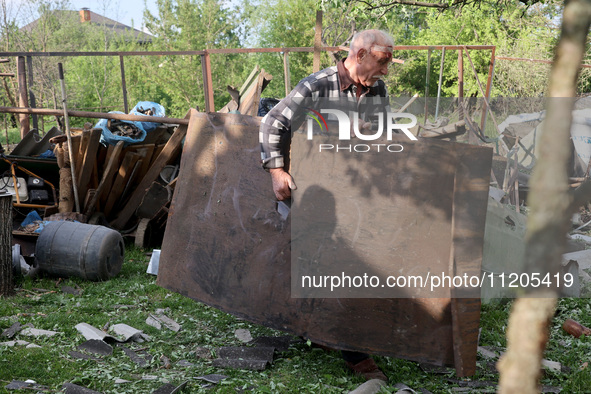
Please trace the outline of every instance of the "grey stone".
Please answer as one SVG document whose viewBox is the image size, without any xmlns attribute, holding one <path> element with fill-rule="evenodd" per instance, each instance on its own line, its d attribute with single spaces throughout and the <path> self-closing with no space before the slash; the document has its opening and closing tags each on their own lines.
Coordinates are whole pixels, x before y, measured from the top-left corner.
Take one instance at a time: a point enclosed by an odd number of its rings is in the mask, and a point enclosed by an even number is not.
<svg viewBox="0 0 591 394">
<path fill-rule="evenodd" d="M 112 354 L 113 350 L 112 346 L 101 340 L 92 339 L 83 343 L 78 346 L 78 350 L 84 350 L 88 352 L 100 355 L 106 356 Z"/>
<path fill-rule="evenodd" d="M 184 389 L 188 382 L 189 381 L 186 381 L 181 384 L 180 385 L 175 387 L 175 386 L 169 383 L 166 384 L 160 387 L 160 388 L 153 392 L 153 394 L 174 394 L 178 393 L 182 390 Z"/>
<path fill-rule="evenodd" d="M 150 326 L 151 326 L 161 331 L 162 325 L 159 320 L 158 320 L 152 315 L 150 315 L 146 320 L 145 322 Z"/>
<path fill-rule="evenodd" d="M 20 323 L 21 322 L 16 322 L 10 327 L 6 329 L 2 332 L 1 336 L 7 337 L 9 339 L 13 338 L 23 327 Z"/>
<path fill-rule="evenodd" d="M 218 374 L 208 374 L 208 375 L 196 377 L 196 379 L 198 379 L 211 383 L 219 383 L 220 381 L 225 379 L 229 377 L 224 375 Z"/>
<path fill-rule="evenodd" d="M 379 392 L 382 388 L 386 386 L 386 382 L 378 379 L 372 379 L 365 382 L 349 393 L 350 394 L 374 394 Z"/>
<path fill-rule="evenodd" d="M 267 362 L 272 362 L 274 357 L 274 347 L 222 347 L 217 350 L 217 354 L 219 358 L 224 359 L 233 359 L 256 360 L 263 360 Z"/>
<path fill-rule="evenodd" d="M 153 322 L 154 320 L 160 323 L 169 329 L 175 332 L 180 331 L 181 327 L 178 323 L 163 314 L 161 310 L 157 310 L 155 315 L 150 314 L 149 318 L 147 318 L 146 323 L 160 329 L 160 327 L 157 327 Z M 151 320 L 148 323 L 148 319 Z"/>
<path fill-rule="evenodd" d="M 196 358 L 205 359 L 211 360 L 213 358 L 211 353 L 210 349 L 203 347 L 197 347 L 196 349 L 195 347 L 194 353 Z"/>
<path fill-rule="evenodd" d="M 89 389 L 75 384 L 70 383 L 66 383 L 61 387 L 65 390 L 65 394 L 101 394 L 100 392 Z"/>
<path fill-rule="evenodd" d="M 259 337 L 255 339 L 251 342 L 253 346 L 260 347 L 272 347 L 281 352 L 286 351 L 290 348 L 289 347 L 293 341 L 292 337 L 288 336 L 275 337 L 263 336 L 264 337 Z"/>
<path fill-rule="evenodd" d="M 149 353 L 144 350 L 138 351 L 134 351 L 120 344 L 117 346 L 121 347 L 125 354 L 135 363 L 141 367 L 148 367 L 152 359 L 152 357 Z"/>
<path fill-rule="evenodd" d="M 111 330 L 117 335 L 123 338 L 123 342 L 127 342 L 131 340 L 138 342 L 144 342 L 143 332 L 137 329 L 126 324 L 116 324 L 111 327 Z"/>
<path fill-rule="evenodd" d="M 112 336 L 108 335 L 105 331 L 99 329 L 86 323 L 80 323 L 75 326 L 75 328 L 88 340 L 94 339 L 103 340 L 103 341 L 107 339 L 113 341 L 118 340 Z"/>
<path fill-rule="evenodd" d="M 221 358 L 213 360 L 213 366 L 221 368 L 225 368 L 244 369 L 261 371 L 265 369 L 268 363 L 266 360 L 234 359 L 222 359 Z"/>
<path fill-rule="evenodd" d="M 166 384 L 160 387 L 156 390 L 151 393 L 153 394 L 170 394 L 175 390 L 175 386 L 169 383 Z"/>
<path fill-rule="evenodd" d="M 15 345 L 26 346 L 30 344 L 29 342 L 21 340 L 18 340 L 14 341 L 9 341 L 0 343 L 0 346 L 14 347 Z"/>
<path fill-rule="evenodd" d="M 68 286 L 62 286 L 60 290 L 64 293 L 75 295 L 80 295 L 82 294 L 82 290 L 73 288 L 74 287 Z"/>
<path fill-rule="evenodd" d="M 237 329 L 235 332 L 235 337 L 242 342 L 246 343 L 250 342 L 254 339 L 253 338 L 249 330 L 247 329 Z"/>
<path fill-rule="evenodd" d="M 76 351 L 70 351 L 68 354 L 72 357 L 76 359 L 89 360 L 93 360 L 98 361 L 101 359 L 100 358 L 84 353 Z"/>
<path fill-rule="evenodd" d="M 478 346 L 477 349 L 477 353 L 486 358 L 493 359 L 498 358 L 498 354 L 484 347 L 480 346 Z"/>
<path fill-rule="evenodd" d="M 23 335 L 31 336 L 36 337 L 44 336 L 51 337 L 60 333 L 54 331 L 46 330 L 31 328 L 28 327 L 23 329 L 20 333 Z"/>
</svg>

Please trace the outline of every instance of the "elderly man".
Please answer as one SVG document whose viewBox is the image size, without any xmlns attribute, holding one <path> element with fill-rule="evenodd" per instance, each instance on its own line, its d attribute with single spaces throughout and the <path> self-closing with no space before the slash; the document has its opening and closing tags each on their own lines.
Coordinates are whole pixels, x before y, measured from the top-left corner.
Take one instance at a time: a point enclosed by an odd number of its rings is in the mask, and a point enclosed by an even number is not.
<svg viewBox="0 0 591 394">
<path fill-rule="evenodd" d="M 357 98 L 377 96 L 387 97 L 387 90 L 381 77 L 387 75 L 388 67 L 391 62 L 393 47 L 393 39 L 385 32 L 378 30 L 366 30 L 356 34 L 352 39 L 348 56 L 336 65 L 313 74 L 304 79 L 295 87 L 291 93 L 278 104 L 262 119 L 259 138 L 261 145 L 263 167 L 271 173 L 273 185 L 273 189 L 279 201 L 291 198 L 291 189 L 295 188 L 295 182 L 284 167 L 286 154 L 283 150 L 286 145 L 285 140 L 291 137 L 292 127 L 292 117 L 296 110 L 299 98 L 345 97 L 349 98 L 353 97 Z"/>
<path fill-rule="evenodd" d="M 295 182 L 286 168 L 288 143 L 291 137 L 293 118 L 302 99 L 334 98 L 336 97 L 359 100 L 363 97 L 387 97 L 387 90 L 381 78 L 388 74 L 388 67 L 391 62 L 394 42 L 388 33 L 378 30 L 367 30 L 357 33 L 352 39 L 348 56 L 336 65 L 312 74 L 300 81 L 290 94 L 280 102 L 262 119 L 259 136 L 263 167 L 271 173 L 273 190 L 278 200 L 290 200 L 292 189 L 296 189 Z M 367 379 L 376 379 L 387 380 L 387 378 L 371 358 L 366 353 L 343 351 L 342 356 L 351 370 Z M 293 125 L 294 129 L 299 125 Z"/>
</svg>

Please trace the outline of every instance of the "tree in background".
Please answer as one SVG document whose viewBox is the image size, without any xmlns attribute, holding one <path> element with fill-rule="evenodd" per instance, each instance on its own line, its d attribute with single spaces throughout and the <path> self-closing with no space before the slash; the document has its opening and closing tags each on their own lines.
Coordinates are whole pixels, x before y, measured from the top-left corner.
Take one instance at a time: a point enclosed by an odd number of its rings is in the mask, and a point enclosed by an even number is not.
<svg viewBox="0 0 591 394">
<path fill-rule="evenodd" d="M 314 30 L 316 14 L 316 0 L 262 0 L 254 3 L 256 10 L 252 14 L 250 23 L 253 28 L 253 44 L 257 47 L 309 47 L 314 45 Z M 284 73 L 283 66 L 283 53 L 272 53 L 268 54 L 258 54 L 253 59 L 275 78 L 262 94 L 267 97 L 281 98 L 285 96 L 285 90 L 282 82 Z M 294 52 L 288 54 L 289 58 L 291 81 L 292 86 L 312 72 L 312 53 L 298 53 Z"/>
<path fill-rule="evenodd" d="M 34 0 L 23 3 L 19 13 L 25 12 L 29 15 L 39 15 L 37 19 L 23 27 L 10 30 L 6 29 L 7 24 L 3 23 L 4 50 L 19 52 L 39 52 L 58 51 L 62 52 L 139 50 L 139 45 L 131 33 L 117 34 L 106 24 L 81 23 L 79 11 L 70 10 L 68 1 L 41 1 Z M 73 109 L 90 110 L 99 112 L 115 109 L 122 110 L 121 77 L 118 57 L 32 57 L 33 79 L 28 80 L 29 90 L 33 92 L 36 98 L 36 106 L 46 108 L 60 108 L 61 97 L 57 63 L 63 63 L 64 67 L 69 107 Z M 5 90 L 9 97 L 16 94 L 17 88 L 16 80 L 12 79 L 5 83 Z M 4 64 L 4 69 L 11 68 L 14 73 L 14 63 Z M 77 125 L 82 119 L 73 119 L 73 125 Z M 21 14 L 15 13 L 15 19 Z"/>
<path fill-rule="evenodd" d="M 507 3 L 506 7 L 500 8 L 483 1 L 479 6 L 448 9 L 444 15 L 439 10 L 426 10 L 424 21 L 409 28 L 403 42 L 408 45 L 496 45 L 496 56 L 520 57 L 546 59 L 551 58 L 551 49 L 556 40 L 557 30 L 552 21 L 553 14 L 549 11 L 551 6 L 539 5 L 529 8 L 517 1 Z M 492 96 L 535 97 L 542 93 L 547 83 L 547 65 L 529 64 L 498 60 L 495 65 L 495 82 L 493 86 Z M 400 87 L 410 94 L 417 92 L 424 94 L 427 64 L 427 52 L 411 51 L 403 55 L 406 61 L 405 65 L 397 68 L 392 84 Z M 455 97 L 458 91 L 458 72 L 457 51 L 447 52 L 443 71 L 442 96 Z M 477 50 L 470 52 L 470 57 L 476 69 L 481 83 L 485 83 L 488 74 L 491 55 L 490 51 Z M 465 96 L 481 96 L 480 92 L 469 61 L 465 55 L 464 66 L 465 73 L 464 84 Z M 438 83 L 438 72 L 441 59 L 441 51 L 433 51 L 431 58 L 431 72 L 429 76 L 429 85 L 436 87 Z M 431 89 L 430 95 L 434 95 L 437 89 Z"/>
<path fill-rule="evenodd" d="M 144 15 L 146 26 L 155 36 L 151 50 L 167 51 L 198 50 L 217 48 L 240 48 L 240 41 L 238 35 L 240 15 L 238 11 L 223 7 L 223 2 L 216 0 L 157 0 L 158 16 L 146 11 Z M 151 57 L 144 62 L 143 66 L 146 79 L 159 84 L 158 90 L 165 95 L 162 103 L 169 112 L 177 116 L 184 116 L 188 108 L 197 107 L 204 110 L 204 99 L 201 60 L 199 56 L 176 56 Z M 229 101 L 230 97 L 226 90 L 228 84 L 235 84 L 242 74 L 244 64 L 239 59 L 238 55 L 216 55 L 211 57 L 213 85 L 216 108 L 220 108 Z"/>
</svg>

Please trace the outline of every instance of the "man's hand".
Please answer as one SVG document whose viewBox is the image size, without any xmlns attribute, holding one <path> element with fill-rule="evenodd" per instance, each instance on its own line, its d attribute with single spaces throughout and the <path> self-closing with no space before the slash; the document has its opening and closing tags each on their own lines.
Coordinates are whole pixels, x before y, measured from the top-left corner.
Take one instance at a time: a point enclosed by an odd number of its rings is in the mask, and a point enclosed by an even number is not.
<svg viewBox="0 0 591 394">
<path fill-rule="evenodd" d="M 293 179 L 290 174 L 285 171 L 281 168 L 275 168 L 269 170 L 272 178 L 273 190 L 278 200 L 281 201 L 290 199 L 291 195 L 291 190 L 296 190 L 297 187 Z"/>
</svg>

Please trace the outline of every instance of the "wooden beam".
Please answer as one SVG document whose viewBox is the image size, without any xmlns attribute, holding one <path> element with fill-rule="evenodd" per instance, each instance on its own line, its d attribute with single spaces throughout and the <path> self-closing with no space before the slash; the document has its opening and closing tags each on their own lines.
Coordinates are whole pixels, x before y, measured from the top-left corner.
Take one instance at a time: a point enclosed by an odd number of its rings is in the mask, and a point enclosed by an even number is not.
<svg viewBox="0 0 591 394">
<path fill-rule="evenodd" d="M 123 149 L 124 141 L 119 141 L 115 147 L 109 159 L 108 163 L 98 187 L 97 188 L 94 195 L 87 206 L 85 208 L 85 214 L 88 218 L 93 214 L 96 208 L 96 205 L 99 200 L 104 189 L 107 184 L 110 186 L 115 172 L 119 166 L 119 160 L 121 153 Z"/>
<path fill-rule="evenodd" d="M 316 72 L 320 70 L 320 57 L 322 45 L 321 37 L 322 35 L 322 18 L 323 14 L 321 10 L 317 10 L 316 13 L 315 34 L 314 43 L 313 68 L 313 71 Z"/>
<path fill-rule="evenodd" d="M 463 48 L 458 51 L 458 95 L 459 107 L 461 108 L 463 107 L 464 87 L 464 71 L 463 52 Z M 461 119 L 464 115 L 463 111 L 460 111 L 460 117 Z"/>
<path fill-rule="evenodd" d="M 78 187 L 80 201 L 83 201 L 86 195 L 90 183 L 93 170 L 97 161 L 97 155 L 100 144 L 100 139 L 102 132 L 100 128 L 94 128 L 90 130 L 90 137 L 88 141 L 87 146 L 83 154 L 83 159 L 82 164 L 80 167 L 80 175 L 78 180 L 79 184 L 79 189 Z"/>
<path fill-rule="evenodd" d="M 491 57 L 489 65 L 489 69 L 487 82 L 485 94 L 486 99 L 489 100 L 491 91 L 492 84 L 492 80 L 494 75 L 495 55 L 495 48 L 492 49 Z M 485 129 L 487 114 L 487 106 L 486 101 L 482 109 L 481 122 L 480 127 L 484 134 Z"/>
<path fill-rule="evenodd" d="M 135 166 L 140 157 L 140 155 L 130 151 L 125 154 L 121 165 L 119 168 L 103 210 L 104 215 L 108 218 L 115 206 L 115 204 L 120 198 Z"/>
</svg>

